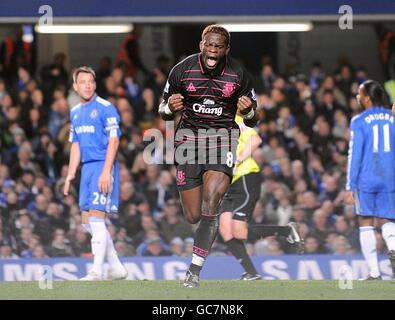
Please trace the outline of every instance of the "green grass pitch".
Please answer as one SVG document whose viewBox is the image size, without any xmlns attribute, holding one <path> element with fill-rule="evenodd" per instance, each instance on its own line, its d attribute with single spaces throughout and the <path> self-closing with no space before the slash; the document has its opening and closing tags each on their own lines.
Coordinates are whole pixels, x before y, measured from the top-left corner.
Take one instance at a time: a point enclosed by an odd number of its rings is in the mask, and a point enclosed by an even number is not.
<svg viewBox="0 0 395 320">
<path fill-rule="evenodd" d="M 200 289 L 183 288 L 180 281 L 129 281 L 122 281 L 85 282 L 71 281 L 54 281 L 52 289 L 40 289 L 38 282 L 0 282 L 0 300 L 8 299 L 17 300 L 21 299 L 80 300 L 209 300 L 213 301 L 222 300 L 301 300 L 357 300 L 361 299 L 376 300 L 395 300 L 395 281 L 353 281 L 353 288 L 345 290 L 339 288 L 338 281 L 311 280 L 307 281 L 300 280 L 296 281 L 289 280 L 283 281 L 278 280 L 264 281 L 240 281 L 234 280 L 226 281 L 202 280 Z"/>
</svg>

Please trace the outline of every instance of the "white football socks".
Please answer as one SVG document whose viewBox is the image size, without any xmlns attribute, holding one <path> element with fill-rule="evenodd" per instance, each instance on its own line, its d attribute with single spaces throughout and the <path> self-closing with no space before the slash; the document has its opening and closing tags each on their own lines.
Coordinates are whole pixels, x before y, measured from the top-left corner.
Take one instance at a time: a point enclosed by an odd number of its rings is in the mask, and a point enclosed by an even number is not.
<svg viewBox="0 0 395 320">
<path fill-rule="evenodd" d="M 105 256 L 111 268 L 122 268 L 123 266 L 119 259 L 119 258 L 115 249 L 113 241 L 110 234 L 106 227 L 106 238 L 107 236 L 106 247 Z M 91 235 L 92 235 L 92 230 L 90 224 L 82 224 L 83 228 Z"/>
<path fill-rule="evenodd" d="M 113 240 L 111 237 L 111 236 L 107 229 L 106 231 L 107 235 L 107 239 L 106 256 L 108 262 L 111 268 L 122 268 L 123 266 L 119 259 L 119 258 L 114 246 Z"/>
<path fill-rule="evenodd" d="M 94 258 L 92 270 L 101 277 L 103 273 L 103 266 L 106 252 L 107 244 L 107 229 L 104 220 L 94 219 L 92 222 L 90 218 L 90 224 L 92 232 L 92 237 L 91 241 L 92 251 Z"/>
<path fill-rule="evenodd" d="M 379 272 L 377 253 L 376 243 L 376 239 L 373 226 L 365 226 L 359 228 L 361 249 L 366 262 L 367 262 L 369 268 L 370 276 L 375 277 L 380 276 L 380 270 Z"/>
<path fill-rule="evenodd" d="M 205 261 L 206 260 L 202 257 L 195 254 L 193 254 L 192 257 L 192 264 L 194 264 L 198 266 L 202 267 Z"/>
<path fill-rule="evenodd" d="M 388 250 L 395 250 L 395 223 L 393 222 L 388 222 L 382 225 L 382 235 L 384 240 L 385 240 Z"/>
</svg>

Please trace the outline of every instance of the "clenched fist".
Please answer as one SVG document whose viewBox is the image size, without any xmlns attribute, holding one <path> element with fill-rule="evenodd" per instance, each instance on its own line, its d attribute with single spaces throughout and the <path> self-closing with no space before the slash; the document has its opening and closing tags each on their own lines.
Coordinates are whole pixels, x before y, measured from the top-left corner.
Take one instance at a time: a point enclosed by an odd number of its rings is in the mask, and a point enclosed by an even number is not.
<svg viewBox="0 0 395 320">
<path fill-rule="evenodd" d="M 168 99 L 168 106 L 172 113 L 175 113 L 183 109 L 184 108 L 183 101 L 184 97 L 180 94 L 179 93 L 171 95 Z"/>
<path fill-rule="evenodd" d="M 243 115 L 244 115 L 248 114 L 251 110 L 252 106 L 252 101 L 249 97 L 245 96 L 241 96 L 238 100 L 237 105 L 238 112 Z"/>
</svg>

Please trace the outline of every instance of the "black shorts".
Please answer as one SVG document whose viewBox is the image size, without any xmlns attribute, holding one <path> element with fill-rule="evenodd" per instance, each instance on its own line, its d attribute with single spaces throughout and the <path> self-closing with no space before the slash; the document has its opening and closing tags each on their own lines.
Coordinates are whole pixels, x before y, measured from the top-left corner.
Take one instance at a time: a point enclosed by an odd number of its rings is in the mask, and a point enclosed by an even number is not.
<svg viewBox="0 0 395 320">
<path fill-rule="evenodd" d="M 221 203 L 220 208 L 220 213 L 227 212 L 232 212 L 234 220 L 244 221 L 248 221 L 251 219 L 256 203 L 259 199 L 261 190 L 261 186 L 262 178 L 260 172 L 256 173 L 252 173 L 245 175 L 241 177 L 235 182 L 231 184 Z"/>
<path fill-rule="evenodd" d="M 177 186 L 180 191 L 192 189 L 203 184 L 203 173 L 209 170 L 222 172 L 229 176 L 231 180 L 233 176 L 234 161 L 236 158 L 236 152 L 237 144 L 229 145 L 224 145 L 219 148 L 200 148 L 194 143 L 183 142 L 178 144 L 175 149 L 175 162 L 177 170 L 176 181 L 177 179 Z"/>
<path fill-rule="evenodd" d="M 204 172 L 210 170 L 222 172 L 229 176 L 231 182 L 232 178 L 232 173 L 233 169 L 225 165 L 219 164 L 215 165 L 215 164 L 185 164 L 181 165 L 177 165 L 177 174 L 176 178 L 178 190 L 181 191 L 188 190 L 199 186 L 203 184 L 203 176 Z"/>
</svg>

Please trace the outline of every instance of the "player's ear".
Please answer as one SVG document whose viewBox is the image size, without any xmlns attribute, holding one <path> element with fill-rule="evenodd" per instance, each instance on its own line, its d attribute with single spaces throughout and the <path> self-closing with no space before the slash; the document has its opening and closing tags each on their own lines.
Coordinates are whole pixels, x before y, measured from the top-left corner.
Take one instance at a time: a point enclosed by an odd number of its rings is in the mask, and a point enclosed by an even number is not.
<svg viewBox="0 0 395 320">
<path fill-rule="evenodd" d="M 226 55 L 228 55 L 230 51 L 230 46 L 228 46 L 226 50 Z"/>
<path fill-rule="evenodd" d="M 73 88 L 77 93 L 77 85 L 74 81 L 73 84 Z"/>
<path fill-rule="evenodd" d="M 199 47 L 201 52 L 203 52 L 204 45 L 202 40 L 201 42 L 200 40 Z"/>
</svg>

